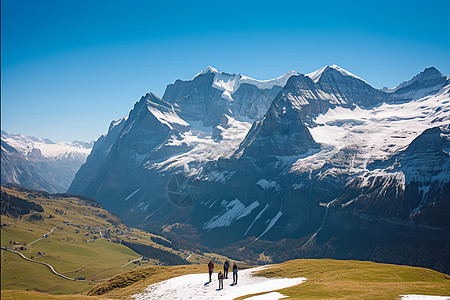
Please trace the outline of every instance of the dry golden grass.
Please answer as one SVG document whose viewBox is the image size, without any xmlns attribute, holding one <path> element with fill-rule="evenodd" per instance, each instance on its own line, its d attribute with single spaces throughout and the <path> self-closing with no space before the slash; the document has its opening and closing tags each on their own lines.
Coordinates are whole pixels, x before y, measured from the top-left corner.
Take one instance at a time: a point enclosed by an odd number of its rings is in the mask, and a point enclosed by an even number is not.
<svg viewBox="0 0 450 300">
<path fill-rule="evenodd" d="M 295 260 L 276 265 L 259 272 L 258 275 L 268 277 L 307 277 L 306 281 L 299 285 L 279 291 L 293 299 L 399 299 L 400 295 L 409 294 L 442 295 L 450 295 L 450 276 L 434 271 L 422 268 L 357 261 L 343 261 L 327 259 L 315 259 L 313 260 Z M 130 299 L 131 295 L 143 292 L 148 285 L 182 275 L 197 273 L 207 273 L 207 265 L 185 265 L 183 266 L 154 266 L 142 268 L 117 275 L 105 282 L 100 283 L 91 290 L 88 295 L 56 296 L 35 292 L 15 291 L 2 291 L 2 299 L 14 300 L 20 299 Z M 253 295 L 249 295 L 236 299 L 244 299 Z"/>
<path fill-rule="evenodd" d="M 152 284 L 182 275 L 198 273 L 207 273 L 207 265 L 183 265 L 181 266 L 152 266 L 139 269 L 117 275 L 107 281 L 101 283 L 94 287 L 87 295 L 101 295 L 105 297 L 116 299 L 129 299 L 131 295 L 138 293 L 144 292 L 146 287 Z M 208 279 L 206 276 L 205 281 Z"/>
<path fill-rule="evenodd" d="M 44 293 L 27 291 L 9 290 L 1 290 L 1 300 L 23 300 L 25 299 L 42 300 L 52 299 L 59 300 L 105 300 L 105 298 L 96 297 L 81 295 L 51 295 Z"/>
<path fill-rule="evenodd" d="M 268 277 L 306 277 L 307 279 L 304 283 L 296 286 L 279 291 L 293 299 L 398 299 L 400 295 L 411 294 L 440 295 L 450 296 L 450 276 L 442 273 L 423 268 L 358 261 L 345 261 L 326 259 L 306 260 L 295 260 L 286 262 L 261 271 L 257 275 Z"/>
<path fill-rule="evenodd" d="M 428 269 L 413 267 L 358 261 L 345 261 L 326 259 L 316 259 L 312 260 L 295 260 L 276 265 L 270 268 L 260 271 L 258 275 L 266 277 L 307 277 L 306 282 L 297 286 L 281 290 L 282 293 L 294 299 L 398 299 L 400 295 L 409 294 L 442 295 L 450 295 L 450 276 Z M 143 292 L 148 285 L 178 276 L 195 273 L 206 273 L 206 266 L 190 265 L 192 266 L 154 267 L 148 267 L 118 275 L 108 281 L 98 285 L 90 291 L 88 295 L 100 295 L 116 299 L 128 299 L 131 295 Z M 250 295 L 236 299 L 244 299 L 252 295 Z"/>
</svg>

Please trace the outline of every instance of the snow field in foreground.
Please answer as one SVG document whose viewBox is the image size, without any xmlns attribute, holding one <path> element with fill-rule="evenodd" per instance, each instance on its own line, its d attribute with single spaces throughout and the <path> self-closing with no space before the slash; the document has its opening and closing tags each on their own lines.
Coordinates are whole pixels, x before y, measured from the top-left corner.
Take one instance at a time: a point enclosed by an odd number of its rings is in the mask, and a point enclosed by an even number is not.
<svg viewBox="0 0 450 300">
<path fill-rule="evenodd" d="M 264 294 L 255 296 L 253 296 L 245 299 L 248 300 L 276 300 L 284 298 L 288 298 L 288 296 L 286 296 L 278 292 L 272 292 Z"/>
<path fill-rule="evenodd" d="M 300 284 L 304 282 L 307 278 L 269 278 L 253 276 L 253 273 L 260 270 L 265 267 L 258 267 L 239 271 L 238 284 L 232 286 L 232 272 L 229 272 L 228 279 L 224 279 L 224 289 L 220 290 L 218 288 L 217 272 L 214 273 L 212 282 L 207 282 L 210 276 L 206 273 L 200 274 L 191 274 L 177 277 L 148 286 L 144 293 L 138 294 L 132 296 L 135 300 L 162 299 L 172 300 L 179 299 L 233 299 L 241 296 L 266 292 L 270 292 Z M 258 296 L 252 299 L 258 299 L 271 300 L 283 298 L 285 296 L 277 292 Z"/>
<path fill-rule="evenodd" d="M 402 295 L 402 296 L 401 300 L 450 300 L 450 296 L 436 296 L 418 295 Z"/>
</svg>

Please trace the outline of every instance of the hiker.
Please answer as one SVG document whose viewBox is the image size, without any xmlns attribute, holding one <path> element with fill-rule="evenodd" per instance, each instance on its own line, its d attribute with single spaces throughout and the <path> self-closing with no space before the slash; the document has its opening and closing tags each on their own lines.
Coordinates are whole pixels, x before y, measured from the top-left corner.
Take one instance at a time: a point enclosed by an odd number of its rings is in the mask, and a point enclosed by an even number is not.
<svg viewBox="0 0 450 300">
<path fill-rule="evenodd" d="M 220 272 L 219 270 L 218 277 L 219 285 L 219 289 L 223 289 L 223 285 L 224 275 L 221 270 Z"/>
<path fill-rule="evenodd" d="M 232 270 L 233 268 L 233 284 L 237 284 L 238 276 L 238 268 L 236 264 L 236 262 L 234 262 L 233 266 Z"/>
<path fill-rule="evenodd" d="M 209 263 L 208 262 L 209 276 L 209 282 L 213 281 L 212 280 L 212 274 L 214 270 L 214 264 L 211 259 Z"/>
<path fill-rule="evenodd" d="M 224 269 L 224 278 L 227 279 L 228 279 L 228 274 L 229 264 L 228 260 L 226 260 L 223 267 Z"/>
</svg>

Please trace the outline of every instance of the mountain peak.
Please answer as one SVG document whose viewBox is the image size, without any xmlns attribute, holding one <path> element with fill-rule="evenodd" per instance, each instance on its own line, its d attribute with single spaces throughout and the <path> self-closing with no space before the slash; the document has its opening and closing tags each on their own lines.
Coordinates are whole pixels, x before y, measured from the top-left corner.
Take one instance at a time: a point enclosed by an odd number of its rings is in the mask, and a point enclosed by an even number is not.
<svg viewBox="0 0 450 300">
<path fill-rule="evenodd" d="M 146 92 L 145 98 L 150 99 L 159 99 L 159 97 L 152 92 L 148 92 L 147 94 Z"/>
<path fill-rule="evenodd" d="M 194 79 L 200 75 L 207 74 L 211 73 L 214 74 L 213 87 L 217 89 L 221 90 L 227 93 L 232 94 L 244 83 L 256 86 L 260 89 L 270 89 L 276 86 L 283 87 L 291 76 L 298 75 L 299 73 L 292 70 L 276 78 L 264 80 L 260 80 L 256 79 L 240 74 L 222 72 L 215 68 L 210 66 L 209 66 L 194 77 Z M 226 100 L 231 96 L 225 95 Z"/>
<path fill-rule="evenodd" d="M 117 120 L 113 120 L 110 124 L 108 131 L 108 133 L 114 128 L 119 125 L 123 122 L 124 122 L 128 119 L 128 115 L 124 117 Z"/>
<path fill-rule="evenodd" d="M 211 66 L 206 67 L 203 71 L 202 71 L 196 75 L 195 76 L 194 78 L 200 75 L 204 74 L 213 73 L 213 74 L 222 73 L 219 70 Z"/>
<path fill-rule="evenodd" d="M 411 79 L 403 82 L 397 86 L 393 88 L 384 88 L 381 90 L 388 93 L 392 93 L 400 89 L 408 86 L 414 83 L 419 81 L 420 82 L 427 81 L 435 79 L 438 79 L 443 77 L 442 73 L 435 68 L 435 67 L 431 66 L 426 68 L 421 72 L 415 76 Z"/>
<path fill-rule="evenodd" d="M 352 77 L 356 79 L 364 81 L 364 80 L 350 72 L 334 64 L 332 66 L 328 65 L 323 67 L 316 71 L 306 74 L 304 75 L 308 77 L 309 77 L 316 83 L 318 82 L 323 74 L 330 71 L 331 70 L 337 71 L 338 72 L 344 76 Z"/>
<path fill-rule="evenodd" d="M 442 77 L 443 76 L 441 72 L 437 70 L 434 66 L 430 66 L 432 67 L 425 68 L 424 71 L 423 71 L 416 76 L 420 76 L 421 78 L 430 79 L 438 77 Z"/>
</svg>

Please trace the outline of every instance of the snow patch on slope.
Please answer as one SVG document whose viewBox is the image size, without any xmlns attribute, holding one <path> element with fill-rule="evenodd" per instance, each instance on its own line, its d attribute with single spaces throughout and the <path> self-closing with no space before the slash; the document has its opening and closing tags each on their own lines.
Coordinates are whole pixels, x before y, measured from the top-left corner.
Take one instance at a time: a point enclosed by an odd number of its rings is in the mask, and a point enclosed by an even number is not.
<svg viewBox="0 0 450 300">
<path fill-rule="evenodd" d="M 410 295 L 402 295 L 401 300 L 450 300 L 450 296 L 439 296 L 423 295 L 419 295 L 414 294 Z"/>
<path fill-rule="evenodd" d="M 124 201 L 126 202 L 128 200 L 132 197 L 138 192 L 142 189 L 140 188 L 139 188 L 136 190 L 127 197 L 126 197 Z"/>
<path fill-rule="evenodd" d="M 271 219 L 267 227 L 264 231 L 264 232 L 260 234 L 257 238 L 258 239 L 259 239 L 273 227 L 282 215 L 283 214 L 280 210 L 275 216 L 275 217 Z"/>
<path fill-rule="evenodd" d="M 148 106 L 148 110 L 158 119 L 158 121 L 168 126 L 172 129 L 172 124 L 178 124 L 184 126 L 189 126 L 189 124 L 182 119 L 173 111 L 162 111 L 150 106 Z"/>
<path fill-rule="evenodd" d="M 172 146 L 182 146 L 190 148 L 192 150 L 182 153 L 169 156 L 158 162 L 146 163 L 145 168 L 152 168 L 164 171 L 177 168 L 186 168 L 188 173 L 193 174 L 199 172 L 204 164 L 209 161 L 214 161 L 221 157 L 229 157 L 239 145 L 245 137 L 248 131 L 251 127 L 251 123 L 238 121 L 231 117 L 227 116 L 227 126 L 220 126 L 216 127 L 221 131 L 222 140 L 217 141 L 212 138 L 213 127 L 205 127 L 201 121 L 190 122 L 190 130 L 180 134 L 180 137 L 174 137 L 168 141 L 167 145 Z"/>
<path fill-rule="evenodd" d="M 263 178 L 256 183 L 256 185 L 260 186 L 263 190 L 267 190 L 275 188 L 278 189 L 279 187 L 278 183 L 275 181 L 267 180 Z"/>
<path fill-rule="evenodd" d="M 226 183 L 226 180 L 230 178 L 235 172 L 234 171 L 230 172 L 226 171 L 221 172 L 217 171 L 212 171 L 214 172 L 211 172 L 206 175 L 205 174 L 205 179 L 209 181 L 213 181 L 221 183 Z"/>
<path fill-rule="evenodd" d="M 357 106 L 352 109 L 337 107 L 319 115 L 309 129 L 315 141 L 324 145 L 328 145 L 337 150 L 356 145 L 361 153 L 362 160 L 355 162 L 354 167 L 365 169 L 366 165 L 374 160 L 384 160 L 393 153 L 402 149 L 411 143 L 414 139 L 431 126 L 448 126 L 450 122 L 450 102 L 448 98 L 450 86 L 447 86 L 438 93 L 418 100 L 405 103 L 384 103 L 371 109 L 363 109 Z"/>
<path fill-rule="evenodd" d="M 286 298 L 288 298 L 288 296 L 286 296 L 278 292 L 272 292 L 264 294 L 245 298 L 248 300 L 276 300 Z"/>
<path fill-rule="evenodd" d="M 266 205 L 258 214 L 249 226 L 246 231 L 244 235 L 247 235 L 248 232 L 252 227 L 255 223 L 262 215 L 267 209 L 269 205 L 267 203 Z"/>
<path fill-rule="evenodd" d="M 255 201 L 247 207 L 243 203 L 238 200 L 240 199 L 235 199 L 226 205 L 227 211 L 223 215 L 219 216 L 215 216 L 209 221 L 205 223 L 203 228 L 210 230 L 217 227 L 223 227 L 230 226 L 233 222 L 242 218 L 250 214 L 254 209 L 260 205 L 258 201 Z"/>
</svg>

